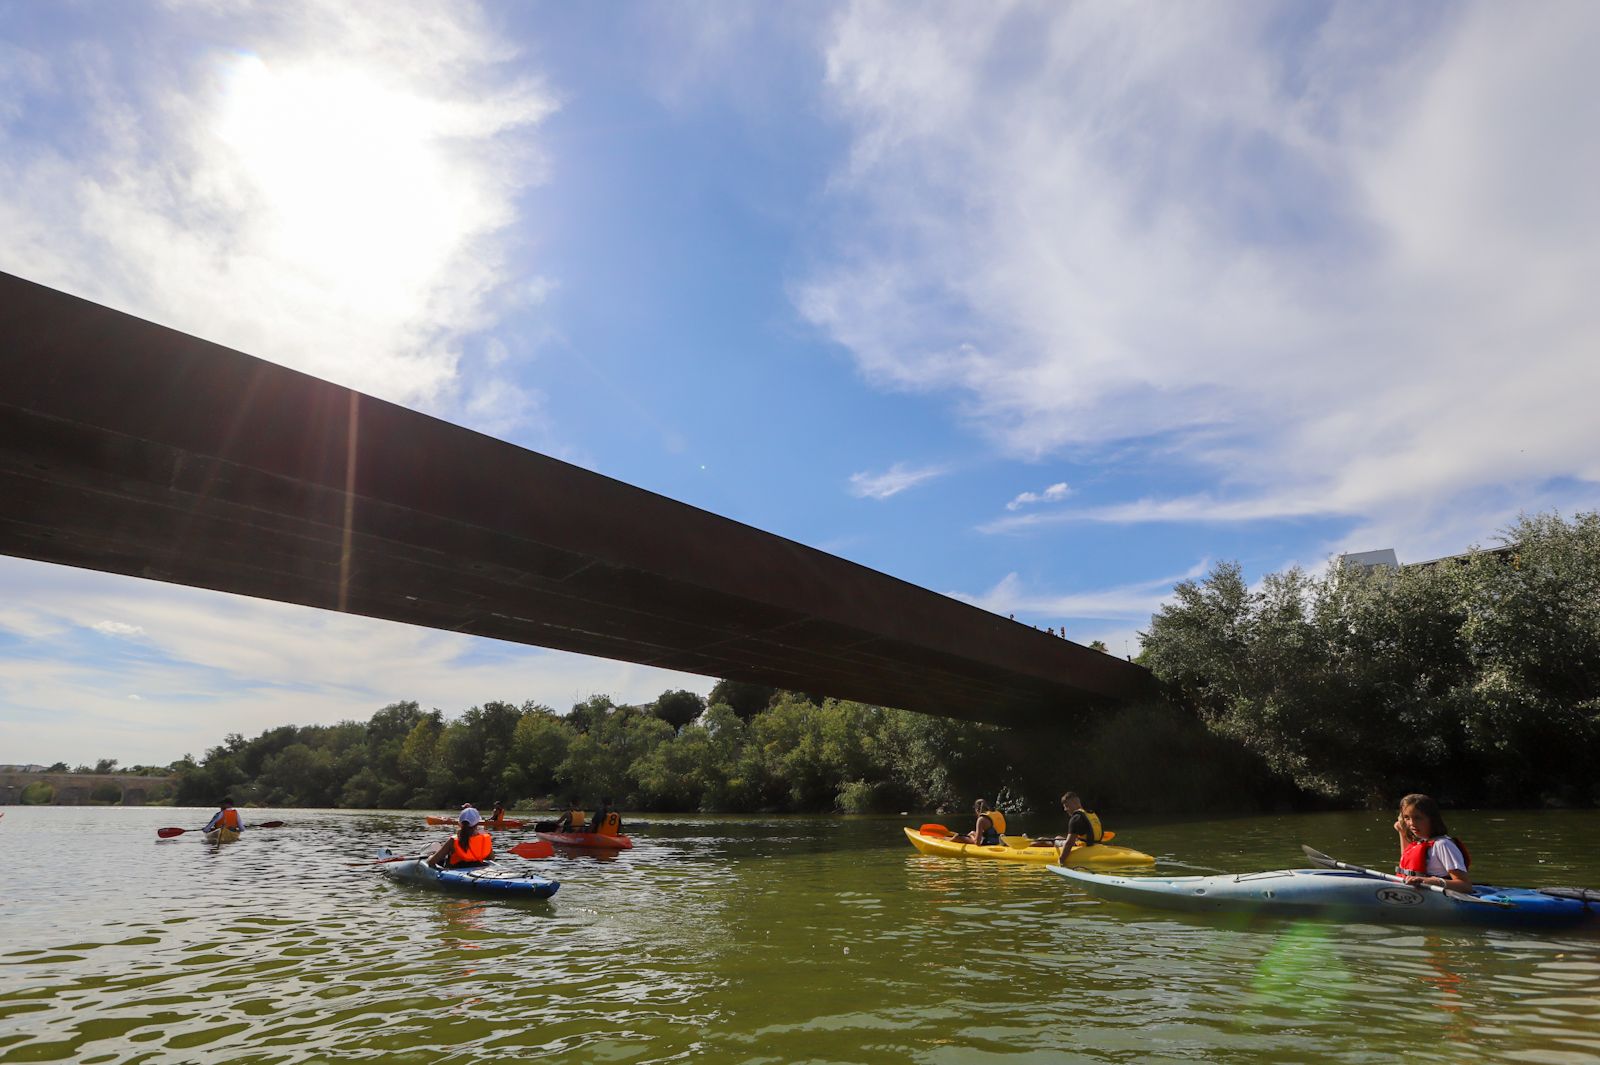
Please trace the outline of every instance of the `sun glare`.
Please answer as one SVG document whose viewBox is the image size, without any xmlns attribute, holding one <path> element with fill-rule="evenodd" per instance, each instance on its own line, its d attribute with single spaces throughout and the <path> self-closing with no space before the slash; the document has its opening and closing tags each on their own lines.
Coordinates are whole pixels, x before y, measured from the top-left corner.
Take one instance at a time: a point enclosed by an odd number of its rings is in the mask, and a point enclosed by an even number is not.
<svg viewBox="0 0 1600 1065">
<path fill-rule="evenodd" d="M 304 282 L 328 288 L 349 304 L 374 308 L 419 298 L 473 228 L 471 179 L 453 171 L 440 143 L 447 135 L 445 107 L 390 86 L 360 68 L 299 67 L 275 68 L 254 55 L 231 56 L 225 67 L 225 92 L 215 132 L 229 153 L 230 177 L 246 200 L 245 225 L 255 248 L 299 272 Z"/>
</svg>

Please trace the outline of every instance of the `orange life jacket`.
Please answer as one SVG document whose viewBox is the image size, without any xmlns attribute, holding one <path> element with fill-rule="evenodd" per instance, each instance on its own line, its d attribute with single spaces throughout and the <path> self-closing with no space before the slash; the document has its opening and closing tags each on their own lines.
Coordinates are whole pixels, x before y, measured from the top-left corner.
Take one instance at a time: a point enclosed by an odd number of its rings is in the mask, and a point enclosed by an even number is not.
<svg viewBox="0 0 1600 1065">
<path fill-rule="evenodd" d="M 611 836 L 620 835 L 621 820 L 619 814 L 613 811 L 607 813 L 594 830 L 597 834 Z"/>
<path fill-rule="evenodd" d="M 1462 841 L 1453 837 L 1441 836 L 1426 840 L 1412 842 L 1403 850 L 1399 866 L 1400 875 L 1428 876 L 1427 867 L 1429 855 L 1432 845 L 1439 839 L 1448 838 L 1453 840 L 1461 851 L 1464 860 L 1469 868 L 1471 863 L 1470 853 Z"/>
<path fill-rule="evenodd" d="M 235 808 L 230 808 L 221 811 L 221 815 L 216 827 L 237 830 L 242 829 L 242 820 L 239 811 Z"/>
<path fill-rule="evenodd" d="M 488 832 L 480 830 L 470 837 L 466 848 L 463 848 L 459 835 L 452 837 L 452 850 L 449 860 L 449 865 L 479 864 L 489 860 L 493 851 L 492 837 Z"/>
</svg>

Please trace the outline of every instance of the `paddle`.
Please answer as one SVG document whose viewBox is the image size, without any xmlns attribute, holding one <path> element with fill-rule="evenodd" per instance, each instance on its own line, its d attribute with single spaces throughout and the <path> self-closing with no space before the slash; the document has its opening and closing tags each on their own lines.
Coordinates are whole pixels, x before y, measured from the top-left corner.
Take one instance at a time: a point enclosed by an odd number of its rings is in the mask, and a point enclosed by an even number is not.
<svg viewBox="0 0 1600 1065">
<path fill-rule="evenodd" d="M 1377 870 L 1346 863 L 1325 854 L 1307 845 L 1302 844 L 1302 850 L 1309 859 L 1320 866 L 1354 872 L 1395 883 L 1406 884 L 1406 880 L 1402 877 Z M 1508 901 L 1487 899 L 1436 885 L 1421 884 L 1407 885 L 1414 888 L 1439 892 L 1456 901 L 1505 908 L 1514 908 L 1514 904 Z"/>
<path fill-rule="evenodd" d="M 942 824 L 928 823 L 920 826 L 918 830 L 921 834 L 936 836 L 947 836 L 952 835 L 951 830 Z"/>
<path fill-rule="evenodd" d="M 171 838 L 192 831 L 205 831 L 205 828 L 195 829 L 187 829 L 179 827 L 166 827 L 156 830 L 159 838 Z M 252 829 L 270 829 L 284 826 L 286 822 L 279 820 L 243 826 Z"/>
<path fill-rule="evenodd" d="M 363 867 L 374 864 L 383 864 L 413 860 L 413 856 L 406 855 L 382 857 L 374 860 L 350 863 L 345 863 L 351 867 Z"/>
<path fill-rule="evenodd" d="M 1005 844 L 1014 849 L 1027 849 L 1038 846 L 1049 847 L 1059 847 L 1058 839 L 1052 838 L 1034 840 L 1026 836 L 1005 835 L 1001 837 Z M 1117 834 L 1113 831 L 1107 830 L 1102 833 L 1101 843 L 1109 843 Z"/>
</svg>

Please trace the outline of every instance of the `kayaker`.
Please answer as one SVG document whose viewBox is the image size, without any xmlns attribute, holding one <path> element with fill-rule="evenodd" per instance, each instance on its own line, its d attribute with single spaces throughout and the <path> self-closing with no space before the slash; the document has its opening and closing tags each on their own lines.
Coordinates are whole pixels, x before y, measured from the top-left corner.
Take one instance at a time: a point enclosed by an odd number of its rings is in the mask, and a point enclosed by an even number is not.
<svg viewBox="0 0 1600 1065">
<path fill-rule="evenodd" d="M 1079 845 L 1079 840 L 1085 847 L 1101 843 L 1103 831 L 1098 815 L 1084 808 L 1079 795 L 1072 791 L 1067 791 L 1061 797 L 1061 808 L 1069 815 L 1065 834 L 1056 840 L 1057 845 L 1064 850 Z"/>
<path fill-rule="evenodd" d="M 459 827 L 457 833 L 444 842 L 427 860 L 429 865 L 437 867 L 471 865 L 480 864 L 489 860 L 493 853 L 492 835 L 481 825 L 482 817 L 480 812 L 468 805 L 458 816 Z"/>
<path fill-rule="evenodd" d="M 498 826 L 505 820 L 505 810 L 503 800 L 497 800 L 492 813 L 488 820 L 490 824 Z"/>
<path fill-rule="evenodd" d="M 612 807 L 612 798 L 603 796 L 593 818 L 590 821 L 590 831 L 596 834 L 615 836 L 622 834 L 622 825 L 620 816 Z"/>
<path fill-rule="evenodd" d="M 1437 802 L 1426 794 L 1414 793 L 1403 797 L 1394 827 L 1399 838 L 1400 858 L 1398 873 L 1411 885 L 1427 884 L 1465 893 L 1472 892 L 1472 884 L 1466 872 L 1471 860 L 1464 846 L 1451 837 Z"/>
<path fill-rule="evenodd" d="M 568 805 L 568 809 L 557 822 L 555 831 L 559 833 L 585 832 L 586 813 L 580 808 L 576 797 L 570 797 Z"/>
<path fill-rule="evenodd" d="M 237 833 L 242 831 L 242 819 L 231 798 L 223 798 L 219 804 L 219 809 L 203 828 L 202 832 L 209 832 L 219 828 L 227 828 Z"/>
<path fill-rule="evenodd" d="M 971 832 L 953 835 L 950 839 L 955 842 L 974 844 L 984 846 L 997 846 L 1003 843 L 1001 836 L 1005 828 L 1004 814 L 997 810 L 990 810 L 985 799 L 980 798 L 975 801 L 973 809 L 976 819 L 974 828 Z"/>
</svg>

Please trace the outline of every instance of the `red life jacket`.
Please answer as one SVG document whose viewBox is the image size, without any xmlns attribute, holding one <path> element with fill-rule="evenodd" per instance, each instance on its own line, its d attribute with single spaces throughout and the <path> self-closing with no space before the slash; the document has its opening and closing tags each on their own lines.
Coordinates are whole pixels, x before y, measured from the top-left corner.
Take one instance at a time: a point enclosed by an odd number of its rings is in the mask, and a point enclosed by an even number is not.
<svg viewBox="0 0 1600 1065">
<path fill-rule="evenodd" d="M 488 861 L 492 855 L 492 838 L 489 833 L 480 830 L 469 839 L 467 847 L 463 848 L 459 835 L 452 837 L 452 850 L 448 864 L 452 865 L 477 864 Z"/>
<path fill-rule="evenodd" d="M 1470 853 L 1463 842 L 1453 837 L 1441 836 L 1432 839 L 1412 842 L 1406 846 L 1402 852 L 1399 868 L 1400 875 L 1417 876 L 1428 876 L 1427 869 L 1428 858 L 1432 845 L 1439 839 L 1452 839 L 1460 850 L 1469 870 L 1471 862 Z"/>
<path fill-rule="evenodd" d="M 216 827 L 237 830 L 242 829 L 242 820 L 237 808 L 231 807 L 225 810 L 220 811 L 220 818 L 216 823 Z"/>
</svg>

